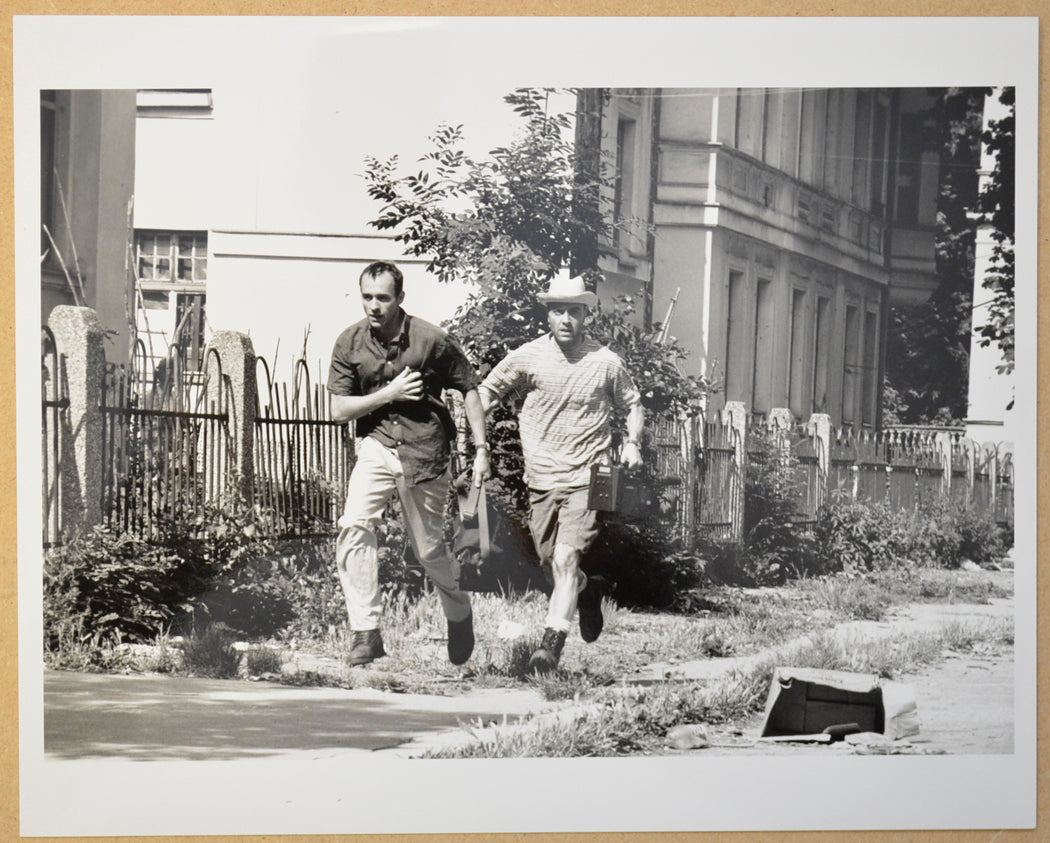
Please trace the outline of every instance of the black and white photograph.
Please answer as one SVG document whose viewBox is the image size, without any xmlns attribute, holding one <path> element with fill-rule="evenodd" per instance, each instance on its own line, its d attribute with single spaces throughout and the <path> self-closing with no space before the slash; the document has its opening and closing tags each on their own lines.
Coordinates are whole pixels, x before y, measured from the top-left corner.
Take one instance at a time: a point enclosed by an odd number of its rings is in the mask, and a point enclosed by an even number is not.
<svg viewBox="0 0 1050 843">
<path fill-rule="evenodd" d="M 1036 266 L 1037 18 L 436 18 L 14 17 L 20 820 L 23 836 L 971 829 L 1025 829 L 1036 825 Z"/>
</svg>

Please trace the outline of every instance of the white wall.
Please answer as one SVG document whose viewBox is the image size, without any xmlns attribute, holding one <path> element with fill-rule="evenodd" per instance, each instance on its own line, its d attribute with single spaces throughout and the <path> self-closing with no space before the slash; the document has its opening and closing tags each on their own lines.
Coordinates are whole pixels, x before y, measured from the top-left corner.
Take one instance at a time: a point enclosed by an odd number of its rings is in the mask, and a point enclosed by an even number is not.
<svg viewBox="0 0 1050 843">
<path fill-rule="evenodd" d="M 515 80 L 493 68 L 479 74 L 467 55 L 445 56 L 441 33 L 422 23 L 372 21 L 372 25 L 333 26 L 330 35 L 305 39 L 275 37 L 267 49 L 238 52 L 236 61 L 220 66 L 209 80 L 214 104 L 211 119 L 138 118 L 135 226 L 141 228 L 204 230 L 210 232 L 206 311 L 209 329 L 236 329 L 251 334 L 257 352 L 271 358 L 279 340 L 281 360 L 288 365 L 310 326 L 309 357 L 327 359 L 336 334 L 361 315 L 358 301 L 345 298 L 366 262 L 375 259 L 396 260 L 406 274 L 406 309 L 436 323 L 450 318 L 468 291 L 443 285 L 425 273 L 422 262 L 402 257 L 403 247 L 367 224 L 382 207 L 368 196 L 363 175 L 366 155 L 383 159 L 399 154 L 403 172 L 416 172 L 416 160 L 431 148 L 427 138 L 443 122 L 464 125 L 466 151 L 477 158 L 510 141 L 523 122 L 501 98 L 527 79 Z M 572 110 L 575 99 L 564 96 L 551 109 Z"/>
<path fill-rule="evenodd" d="M 422 260 L 399 260 L 396 245 L 382 239 L 216 234 L 212 236 L 207 299 L 207 317 L 210 328 L 237 330 L 249 334 L 257 354 L 266 358 L 276 380 L 290 380 L 294 360 L 302 353 L 304 337 L 307 333 L 306 356 L 313 377 L 326 378 L 331 349 L 339 332 L 363 316 L 357 289 L 360 272 L 373 259 L 395 259 L 405 275 L 405 310 L 437 324 L 451 318 L 466 295 L 466 289 L 449 287 L 427 273 Z"/>
</svg>

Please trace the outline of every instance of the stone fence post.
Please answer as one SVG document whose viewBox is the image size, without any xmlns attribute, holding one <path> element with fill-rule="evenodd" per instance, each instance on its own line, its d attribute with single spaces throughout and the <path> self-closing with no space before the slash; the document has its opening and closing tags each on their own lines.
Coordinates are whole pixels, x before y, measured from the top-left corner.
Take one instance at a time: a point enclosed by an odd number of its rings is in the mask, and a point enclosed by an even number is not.
<svg viewBox="0 0 1050 843">
<path fill-rule="evenodd" d="M 90 308 L 62 305 L 54 307 L 47 324 L 55 338 L 58 366 L 65 371 L 51 373 L 53 378 L 66 380 L 69 400 L 68 427 L 60 432 L 64 442 L 62 452 L 63 504 L 62 523 L 67 528 L 78 529 L 89 528 L 101 522 L 102 464 L 103 421 L 101 409 L 102 389 L 105 372 L 104 330 L 95 311 Z"/>
<path fill-rule="evenodd" d="M 209 344 L 206 360 L 208 404 L 225 408 L 229 417 L 228 428 L 233 452 L 234 488 L 243 501 L 252 501 L 254 492 L 254 447 L 257 391 L 256 370 L 256 357 L 250 337 L 239 332 L 225 330 L 214 333 Z M 218 355 L 219 367 L 215 363 L 215 355 Z M 218 376 L 220 367 L 222 378 Z"/>
<path fill-rule="evenodd" d="M 952 480 L 952 438 L 950 433 L 941 430 L 935 434 L 934 441 L 935 449 L 938 455 L 942 472 L 941 496 L 942 500 L 950 500 Z"/>
</svg>

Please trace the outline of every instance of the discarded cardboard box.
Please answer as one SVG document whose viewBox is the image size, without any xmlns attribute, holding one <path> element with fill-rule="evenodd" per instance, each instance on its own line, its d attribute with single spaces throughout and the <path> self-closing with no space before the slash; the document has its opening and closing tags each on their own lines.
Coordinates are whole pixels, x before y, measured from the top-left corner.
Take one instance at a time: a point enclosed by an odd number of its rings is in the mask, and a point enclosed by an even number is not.
<svg viewBox="0 0 1050 843">
<path fill-rule="evenodd" d="M 858 731 L 881 733 L 892 739 L 904 738 L 918 734 L 919 728 L 914 692 L 910 685 L 883 680 L 876 676 L 842 671 L 787 667 L 777 667 L 774 672 L 760 737 L 773 737 L 822 733 L 830 727 L 854 724 Z"/>
</svg>

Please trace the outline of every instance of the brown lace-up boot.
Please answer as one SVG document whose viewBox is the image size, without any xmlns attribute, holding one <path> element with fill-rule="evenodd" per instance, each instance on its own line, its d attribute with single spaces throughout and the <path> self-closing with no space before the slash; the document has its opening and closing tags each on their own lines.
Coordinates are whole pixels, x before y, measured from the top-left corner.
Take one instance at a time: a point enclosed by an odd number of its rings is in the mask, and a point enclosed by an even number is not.
<svg viewBox="0 0 1050 843">
<path fill-rule="evenodd" d="M 347 660 L 349 664 L 353 666 L 367 664 L 386 655 L 380 633 L 378 629 L 353 632 L 351 646 Z"/>
</svg>

